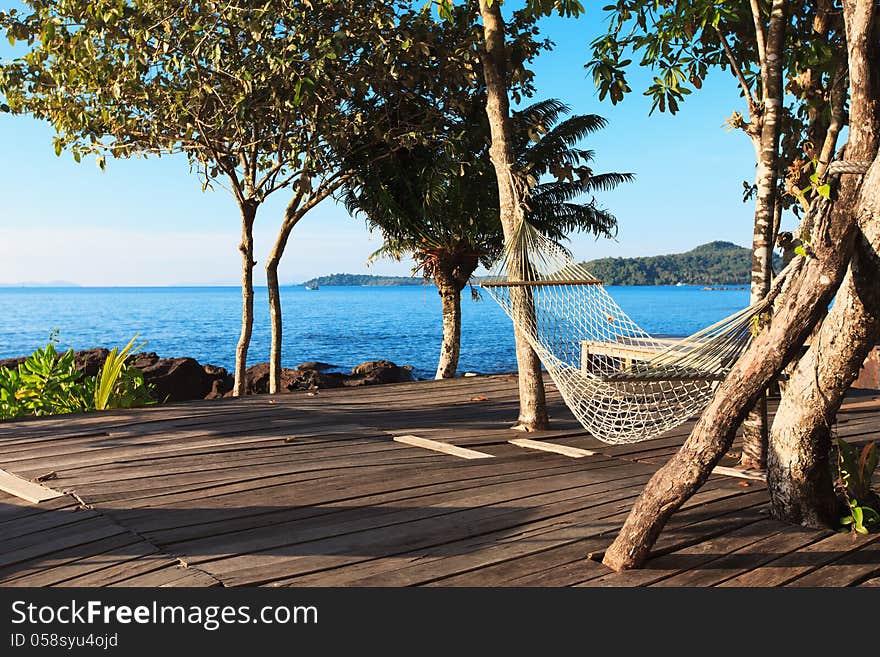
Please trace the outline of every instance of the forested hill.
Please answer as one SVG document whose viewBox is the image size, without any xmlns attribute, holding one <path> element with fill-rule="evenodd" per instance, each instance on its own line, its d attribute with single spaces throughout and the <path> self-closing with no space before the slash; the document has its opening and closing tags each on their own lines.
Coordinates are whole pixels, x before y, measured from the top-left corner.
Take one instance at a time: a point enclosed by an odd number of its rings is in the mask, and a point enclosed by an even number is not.
<svg viewBox="0 0 880 657">
<path fill-rule="evenodd" d="M 674 285 L 678 283 L 709 286 L 748 285 L 751 277 L 751 250 L 729 242 L 715 241 L 697 247 L 685 253 L 633 258 L 603 258 L 584 263 L 585 267 L 606 285 Z M 319 277 L 306 281 L 304 285 L 333 286 L 383 286 L 424 285 L 422 277 L 410 277 L 378 276 L 342 273 Z M 774 266 L 778 272 L 780 266 L 779 257 L 775 257 Z"/>
<path fill-rule="evenodd" d="M 587 270 L 607 285 L 674 285 L 678 283 L 697 285 L 748 285 L 751 275 L 751 250 L 729 242 L 715 241 L 697 247 L 685 253 L 635 258 L 603 258 L 583 263 Z M 779 270 L 778 256 L 774 261 L 774 267 Z"/>
<path fill-rule="evenodd" d="M 414 277 L 398 276 L 379 276 L 355 274 L 339 273 L 325 276 L 323 276 L 311 279 L 303 283 L 303 285 L 312 285 L 316 284 L 320 287 L 325 286 L 393 286 L 416 285 L 424 285 L 423 280 L 420 276 Z"/>
</svg>

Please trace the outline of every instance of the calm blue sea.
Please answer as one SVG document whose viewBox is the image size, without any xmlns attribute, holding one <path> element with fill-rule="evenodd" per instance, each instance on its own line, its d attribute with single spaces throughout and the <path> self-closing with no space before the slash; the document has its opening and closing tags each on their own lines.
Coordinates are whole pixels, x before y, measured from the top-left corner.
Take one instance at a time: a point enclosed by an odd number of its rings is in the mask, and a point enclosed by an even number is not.
<svg viewBox="0 0 880 657">
<path fill-rule="evenodd" d="M 233 287 L 154 288 L 0 288 L 0 358 L 22 356 L 45 344 L 52 330 L 58 329 L 62 347 L 78 349 L 124 345 L 136 333 L 149 344 L 144 348 L 164 356 L 192 356 L 201 362 L 232 368 L 240 323 L 240 290 Z M 384 359 L 413 366 L 420 377 L 433 376 L 441 334 L 439 298 L 434 287 L 327 287 L 312 291 L 293 285 L 283 289 L 285 329 L 284 364 L 291 367 L 306 361 L 324 361 L 347 369 L 367 360 Z M 608 287 L 608 291 L 635 321 L 652 334 L 684 337 L 748 305 L 748 291 L 739 289 L 706 291 L 696 286 L 674 287 Z M 486 294 L 482 301 L 472 302 L 467 293 L 463 296 L 462 348 L 459 372 L 499 373 L 516 369 L 510 321 Z M 266 289 L 256 289 L 254 332 L 250 351 L 249 364 L 268 360 L 269 326 Z"/>
</svg>

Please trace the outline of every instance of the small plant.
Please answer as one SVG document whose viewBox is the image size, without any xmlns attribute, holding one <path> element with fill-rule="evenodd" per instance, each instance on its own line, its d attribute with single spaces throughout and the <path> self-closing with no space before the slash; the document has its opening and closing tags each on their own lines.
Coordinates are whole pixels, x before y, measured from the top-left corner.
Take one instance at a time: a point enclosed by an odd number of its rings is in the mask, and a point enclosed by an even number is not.
<svg viewBox="0 0 880 657">
<path fill-rule="evenodd" d="M 105 410 L 111 408 L 130 408 L 134 406 L 150 404 L 152 400 L 149 389 L 140 371 L 130 367 L 126 362 L 129 355 L 134 349 L 143 347 L 146 343 L 135 346 L 137 335 L 120 351 L 117 347 L 111 350 L 94 384 L 94 409 L 99 410 Z"/>
<path fill-rule="evenodd" d="M 874 503 L 877 498 L 871 487 L 873 474 L 878 464 L 878 452 L 876 443 L 872 442 L 865 445 L 861 448 L 850 444 L 838 437 L 836 440 L 837 448 L 835 487 L 847 506 L 847 514 L 841 518 L 840 523 L 854 532 L 865 534 L 880 527 L 880 513 L 868 503 Z"/>
<path fill-rule="evenodd" d="M 18 400 L 20 408 L 25 414 L 40 415 L 74 412 L 88 410 L 90 404 L 85 395 L 87 390 L 83 385 L 83 376 L 76 368 L 72 349 L 60 355 L 51 341 L 45 348 L 37 349 L 18 369 L 18 376 L 11 379 L 15 389 L 10 394 Z"/>
</svg>

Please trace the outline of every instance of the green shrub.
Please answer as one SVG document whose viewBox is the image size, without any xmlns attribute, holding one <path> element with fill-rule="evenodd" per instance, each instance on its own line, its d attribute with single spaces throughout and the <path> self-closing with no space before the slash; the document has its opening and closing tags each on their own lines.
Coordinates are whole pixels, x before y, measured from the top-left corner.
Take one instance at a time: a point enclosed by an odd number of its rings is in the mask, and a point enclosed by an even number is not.
<svg viewBox="0 0 880 657">
<path fill-rule="evenodd" d="M 73 349 L 59 355 L 53 343 L 37 350 L 15 369 L 0 367 L 0 420 L 28 416 L 39 416 L 115 408 L 126 408 L 154 403 L 151 388 L 144 380 L 142 373 L 126 364 L 126 360 L 134 346 L 135 337 L 120 351 L 114 347 L 97 377 L 86 376 L 76 369 Z"/>
</svg>

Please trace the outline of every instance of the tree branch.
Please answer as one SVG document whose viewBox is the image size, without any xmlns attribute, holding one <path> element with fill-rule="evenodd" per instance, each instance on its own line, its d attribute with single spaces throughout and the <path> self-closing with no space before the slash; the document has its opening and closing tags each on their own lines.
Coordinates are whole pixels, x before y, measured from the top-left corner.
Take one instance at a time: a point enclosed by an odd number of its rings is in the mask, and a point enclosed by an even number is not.
<svg viewBox="0 0 880 657">
<path fill-rule="evenodd" d="M 766 84 L 767 73 L 766 62 L 766 51 L 764 27 L 758 0 L 750 0 L 751 11 L 755 28 L 757 48 L 761 71 L 762 83 L 762 99 L 766 98 L 767 93 Z"/>
<path fill-rule="evenodd" d="M 757 103 L 738 64 L 727 39 L 726 32 L 720 25 L 716 30 L 719 36 L 722 47 L 734 73 L 741 87 L 748 106 L 751 121 L 757 119 L 759 115 Z"/>
</svg>

